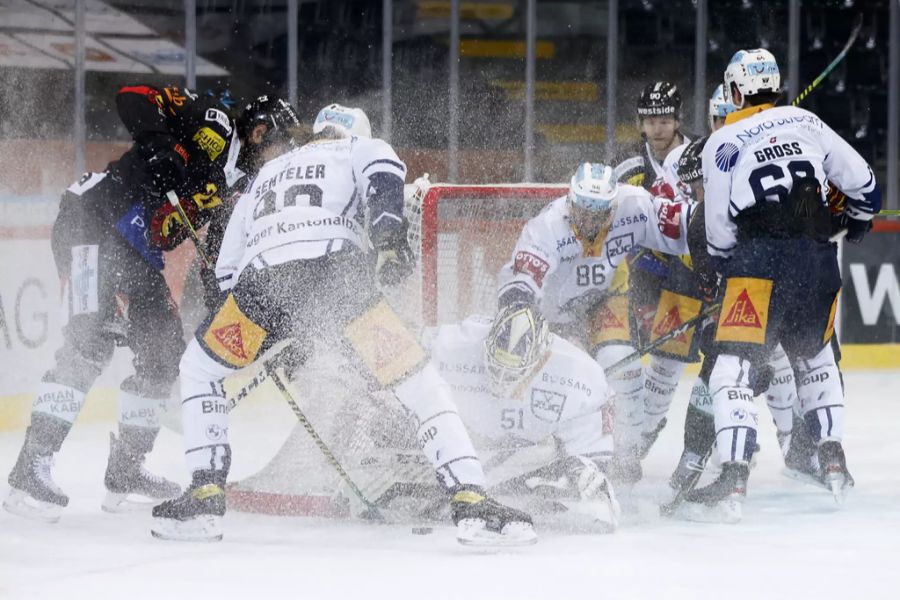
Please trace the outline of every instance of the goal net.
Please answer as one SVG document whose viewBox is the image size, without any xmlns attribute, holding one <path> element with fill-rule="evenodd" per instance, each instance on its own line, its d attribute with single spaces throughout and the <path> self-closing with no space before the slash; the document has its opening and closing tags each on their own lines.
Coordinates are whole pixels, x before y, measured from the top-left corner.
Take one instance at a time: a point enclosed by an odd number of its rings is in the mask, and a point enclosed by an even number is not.
<svg viewBox="0 0 900 600">
<path fill-rule="evenodd" d="M 417 270 L 403 286 L 384 290 L 389 302 L 417 333 L 433 326 L 459 321 L 472 314 L 492 314 L 496 311 L 497 273 L 510 256 L 523 225 L 551 201 L 565 193 L 566 186 L 538 184 L 469 185 L 431 184 L 425 176 L 406 188 L 406 210 L 410 223 L 409 240 L 417 259 Z M 415 423 L 391 393 L 368 390 L 362 377 L 356 375 L 352 363 L 328 350 L 313 348 L 310 360 L 298 371 L 298 380 L 289 386 L 303 412 L 343 466 L 372 502 L 408 493 L 410 485 L 436 490 L 433 472 L 415 444 Z M 272 460 L 257 474 L 229 485 L 229 506 L 239 510 L 276 514 L 346 516 L 362 508 L 303 428 L 298 425 Z M 262 382 L 257 393 L 280 394 L 270 382 Z"/>
</svg>

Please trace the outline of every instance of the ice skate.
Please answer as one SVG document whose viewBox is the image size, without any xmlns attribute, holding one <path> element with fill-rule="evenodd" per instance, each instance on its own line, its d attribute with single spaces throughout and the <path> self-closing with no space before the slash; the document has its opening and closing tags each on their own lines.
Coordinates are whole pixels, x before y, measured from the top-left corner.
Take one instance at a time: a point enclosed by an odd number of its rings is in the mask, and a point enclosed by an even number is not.
<svg viewBox="0 0 900 600">
<path fill-rule="evenodd" d="M 671 498 L 660 505 L 660 516 L 672 516 L 677 509 L 684 501 L 687 494 L 692 491 L 702 475 L 706 466 L 707 456 L 702 456 L 688 450 L 684 450 L 678 464 L 669 481 L 669 487 L 671 491 Z"/>
<path fill-rule="evenodd" d="M 69 498 L 55 483 L 50 475 L 54 460 L 52 452 L 37 447 L 27 440 L 8 479 L 11 490 L 3 505 L 8 512 L 24 517 L 52 523 L 59 521 L 62 509 L 68 504 Z"/>
<path fill-rule="evenodd" d="M 831 491 L 838 505 L 843 503 L 846 491 L 854 486 L 855 482 L 847 469 L 845 455 L 841 443 L 837 441 L 825 441 L 818 447 L 818 459 L 820 467 L 820 479 L 823 485 Z"/>
<path fill-rule="evenodd" d="M 783 472 L 786 477 L 812 485 L 822 485 L 819 474 L 819 465 L 816 444 L 809 434 L 803 421 L 798 416 L 794 415 L 794 420 L 792 431 L 788 433 L 777 432 L 778 438 L 784 457 L 785 466 Z"/>
<path fill-rule="evenodd" d="M 107 489 L 107 494 L 101 506 L 105 512 L 124 512 L 149 508 L 152 504 L 151 500 L 161 500 L 176 497 L 181 491 L 180 485 L 149 472 L 143 466 L 146 455 L 136 450 L 123 439 L 118 439 L 110 432 L 110 454 L 104 482 Z M 140 496 L 150 499 L 142 501 L 131 497 Z"/>
<path fill-rule="evenodd" d="M 451 497 L 451 512 L 453 521 L 457 528 L 457 539 L 462 545 L 479 546 L 517 546 L 530 545 L 537 542 L 537 537 L 534 531 L 531 517 L 524 512 L 507 507 L 486 496 L 484 490 L 479 486 L 463 485 L 456 488 Z"/>
<path fill-rule="evenodd" d="M 218 474 L 205 473 L 195 474 L 194 481 L 189 489 L 176 499 L 165 501 L 152 509 L 153 523 L 151 534 L 156 538 L 181 541 L 220 541 L 223 536 L 222 521 L 226 508 L 224 485 L 225 477 Z"/>
<path fill-rule="evenodd" d="M 740 521 L 742 516 L 742 504 L 746 494 L 746 487 L 749 474 L 749 465 L 742 462 L 727 462 L 722 464 L 722 469 L 718 478 L 705 487 L 692 490 L 686 494 L 684 503 L 679 514 L 688 520 L 704 522 L 727 523 L 736 523 Z"/>
</svg>

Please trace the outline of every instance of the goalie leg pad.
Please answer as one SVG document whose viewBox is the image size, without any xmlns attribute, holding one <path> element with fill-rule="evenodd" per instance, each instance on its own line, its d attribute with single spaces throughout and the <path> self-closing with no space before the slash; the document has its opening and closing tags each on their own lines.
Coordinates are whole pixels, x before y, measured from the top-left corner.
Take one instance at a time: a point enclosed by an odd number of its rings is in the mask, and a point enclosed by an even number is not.
<svg viewBox="0 0 900 600">
<path fill-rule="evenodd" d="M 435 366 L 429 363 L 420 371 L 395 388 L 396 396 L 404 405 L 415 413 L 420 423 L 417 435 L 420 447 L 430 461 L 443 485 L 448 489 L 463 484 L 485 486 L 485 477 L 481 464 L 467 431 L 460 418 L 451 397 L 449 387 L 440 375 Z"/>
</svg>

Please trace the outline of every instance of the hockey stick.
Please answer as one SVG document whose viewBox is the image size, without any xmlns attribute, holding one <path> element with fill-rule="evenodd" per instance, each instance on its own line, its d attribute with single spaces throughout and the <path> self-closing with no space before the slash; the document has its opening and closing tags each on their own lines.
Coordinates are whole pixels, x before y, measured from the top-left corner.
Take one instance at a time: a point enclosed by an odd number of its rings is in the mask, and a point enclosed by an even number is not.
<svg viewBox="0 0 900 600">
<path fill-rule="evenodd" d="M 188 230 L 197 250 L 198 254 L 208 269 L 214 269 L 214 265 L 204 251 L 198 234 L 186 213 L 176 193 L 172 189 L 166 193 L 168 201 L 175 209 L 181 218 L 184 224 Z"/>
<path fill-rule="evenodd" d="M 675 338 L 678 337 L 697 325 L 705 319 L 711 316 L 722 307 L 720 302 L 709 305 L 694 317 L 684 322 L 661 336 L 641 349 L 635 351 L 604 369 L 607 377 L 624 369 L 627 365 Z"/>
<path fill-rule="evenodd" d="M 352 479 L 331 450 L 315 429 L 312 424 L 303 412 L 285 385 L 277 371 L 278 361 L 283 351 L 271 359 L 264 361 L 263 365 L 266 373 L 270 377 L 301 424 L 312 439 L 324 457 L 357 497 L 366 506 L 367 512 L 363 515 L 370 520 L 385 521 L 384 516 L 378 507 L 368 499 Z"/>
<path fill-rule="evenodd" d="M 828 65 L 795 99 L 791 101 L 791 106 L 796 106 L 828 76 L 833 70 L 844 58 L 856 40 L 861 30 L 863 22 L 863 15 L 859 13 L 854 27 L 849 38 L 839 54 Z"/>
<path fill-rule="evenodd" d="M 878 212 L 876 216 L 900 216 L 900 209 L 885 209 Z"/>
</svg>

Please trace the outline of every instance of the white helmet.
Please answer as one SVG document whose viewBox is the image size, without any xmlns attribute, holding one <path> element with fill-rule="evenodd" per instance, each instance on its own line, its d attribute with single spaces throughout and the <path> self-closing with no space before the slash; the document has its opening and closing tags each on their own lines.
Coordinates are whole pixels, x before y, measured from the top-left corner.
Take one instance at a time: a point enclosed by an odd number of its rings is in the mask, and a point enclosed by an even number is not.
<svg viewBox="0 0 900 600">
<path fill-rule="evenodd" d="M 520 382 L 532 375 L 540 365 L 550 346 L 549 327 L 543 317 L 533 311 L 529 306 L 522 304 L 513 304 L 502 309 L 494 320 L 490 331 L 484 342 L 485 360 L 489 376 L 489 382 L 492 393 L 500 397 L 507 397 Z"/>
<path fill-rule="evenodd" d="M 708 110 L 708 117 L 710 130 L 714 130 L 714 118 L 724 118 L 728 114 L 736 110 L 733 104 L 725 100 L 723 91 L 724 85 L 720 84 L 713 93 L 709 101 Z"/>
<path fill-rule="evenodd" d="M 599 233 L 609 222 L 616 208 L 617 186 L 616 176 L 611 166 L 597 163 L 584 163 L 579 166 L 571 180 L 568 197 L 569 216 L 576 235 L 588 241 L 593 241 Z"/>
<path fill-rule="evenodd" d="M 731 83 L 735 84 L 743 97 L 765 92 L 780 93 L 781 80 L 779 68 L 775 58 L 768 50 L 761 49 L 741 50 L 734 54 L 725 71 L 723 94 L 725 101 L 740 109 L 743 105 L 743 101 L 740 107 L 735 101 L 731 92 Z"/>
<path fill-rule="evenodd" d="M 327 127 L 332 127 L 338 132 L 348 136 L 371 138 L 372 134 L 370 122 L 366 114 L 359 108 L 351 108 L 336 104 L 332 104 L 320 110 L 313 125 L 313 134 L 319 134 Z"/>
<path fill-rule="evenodd" d="M 608 165 L 597 163 L 581 163 L 571 180 L 568 196 L 569 202 L 579 207 L 593 211 L 599 211 L 608 210 L 616 198 L 617 186 L 614 170 Z"/>
</svg>

